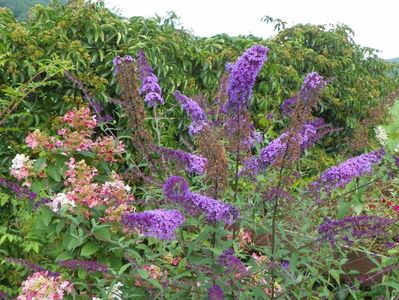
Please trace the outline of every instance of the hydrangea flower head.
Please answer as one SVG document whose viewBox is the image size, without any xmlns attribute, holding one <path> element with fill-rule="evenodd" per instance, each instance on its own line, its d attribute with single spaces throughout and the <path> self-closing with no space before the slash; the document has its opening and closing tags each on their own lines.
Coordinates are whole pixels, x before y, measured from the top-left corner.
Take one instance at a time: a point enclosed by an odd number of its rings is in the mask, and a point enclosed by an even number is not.
<svg viewBox="0 0 399 300">
<path fill-rule="evenodd" d="M 22 284 L 22 295 L 18 296 L 18 300 L 48 299 L 48 300 L 63 299 L 65 294 L 71 293 L 73 288 L 72 284 L 68 281 L 64 280 L 59 276 L 58 277 L 50 276 L 45 272 L 36 272 L 27 278 Z"/>
</svg>

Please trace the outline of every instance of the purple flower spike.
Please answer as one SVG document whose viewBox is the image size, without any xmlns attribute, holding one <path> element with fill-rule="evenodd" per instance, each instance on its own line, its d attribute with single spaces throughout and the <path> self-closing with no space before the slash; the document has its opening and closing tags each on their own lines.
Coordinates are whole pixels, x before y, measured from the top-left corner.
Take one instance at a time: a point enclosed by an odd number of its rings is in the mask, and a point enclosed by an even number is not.
<svg viewBox="0 0 399 300">
<path fill-rule="evenodd" d="M 69 269 L 75 270 L 76 269 L 83 269 L 92 272 L 102 272 L 104 273 L 109 271 L 107 266 L 104 265 L 96 261 L 76 260 L 61 260 L 63 261 L 58 261 L 58 264 Z"/>
<path fill-rule="evenodd" d="M 399 157 L 397 156 L 393 156 L 393 157 L 395 161 L 395 165 L 399 168 Z"/>
<path fill-rule="evenodd" d="M 116 75 L 120 70 L 120 69 L 123 64 L 127 64 L 133 62 L 133 58 L 131 56 L 127 55 L 123 57 L 119 56 L 118 56 L 113 59 L 114 71 Z"/>
<path fill-rule="evenodd" d="M 311 187 L 317 189 L 324 189 L 327 193 L 337 188 L 342 188 L 354 179 L 362 176 L 371 173 L 373 166 L 380 163 L 385 152 L 383 148 L 381 149 L 367 154 L 363 154 L 359 156 L 353 157 L 342 163 L 337 166 L 332 167 L 328 169 L 321 174 L 319 179 L 311 184 Z"/>
<path fill-rule="evenodd" d="M 140 76 L 141 84 L 140 91 L 140 95 L 145 95 L 144 101 L 151 107 L 155 106 L 157 104 L 164 105 L 164 100 L 161 94 L 161 88 L 155 75 L 153 70 L 149 64 L 146 58 L 144 51 L 140 50 L 137 55 L 137 59 Z"/>
<path fill-rule="evenodd" d="M 164 195 L 170 200 L 183 206 L 186 211 L 189 215 L 196 216 L 202 213 L 206 216 L 208 222 L 215 222 L 222 221 L 228 224 L 232 224 L 235 220 L 239 218 L 239 211 L 233 206 L 200 194 L 192 193 L 189 191 L 188 184 L 184 178 L 177 176 L 170 176 L 164 185 Z"/>
<path fill-rule="evenodd" d="M 174 95 L 176 99 L 182 106 L 186 113 L 190 115 L 192 122 L 190 126 L 189 127 L 189 134 L 191 135 L 195 135 L 201 132 L 207 125 L 207 117 L 205 113 L 201 107 L 199 106 L 197 102 L 185 96 L 178 91 L 174 91 Z"/>
<path fill-rule="evenodd" d="M 17 264 L 25 267 L 32 271 L 37 272 L 46 272 L 48 276 L 55 277 L 57 277 L 61 274 L 58 272 L 53 272 L 45 269 L 27 260 L 23 259 L 14 258 L 10 257 L 6 257 L 5 260 L 11 263 Z"/>
<path fill-rule="evenodd" d="M 133 229 L 137 229 L 141 232 L 146 236 L 150 237 L 154 237 L 163 240 L 171 240 L 175 239 L 175 232 L 183 223 L 185 219 L 183 215 L 179 211 L 175 210 L 171 210 L 157 209 L 159 210 L 154 210 L 137 213 L 130 213 L 123 215 L 122 222 L 126 227 Z"/>
<path fill-rule="evenodd" d="M 327 84 L 326 80 L 316 72 L 312 72 L 308 74 L 307 74 L 301 87 L 301 91 L 300 92 L 303 99 L 307 99 L 312 92 L 320 90 L 326 86 Z"/>
<path fill-rule="evenodd" d="M 218 258 L 218 263 L 222 266 L 226 268 L 228 272 L 239 273 L 244 274 L 248 272 L 245 266 L 240 259 L 235 256 L 234 255 L 233 249 L 228 249 L 223 252 Z"/>
<path fill-rule="evenodd" d="M 204 173 L 205 171 L 205 167 L 207 163 L 207 159 L 201 156 L 193 154 L 179 150 L 172 149 L 160 147 L 158 149 L 167 159 L 179 162 L 184 165 L 185 168 L 187 172 L 191 173 L 195 173 L 200 175 Z"/>
<path fill-rule="evenodd" d="M 329 242 L 334 246 L 339 238 L 349 244 L 353 243 L 352 239 L 361 240 L 359 239 L 370 238 L 385 237 L 389 234 L 387 230 L 391 224 L 398 223 L 397 220 L 377 216 L 362 215 L 358 216 L 353 216 L 338 220 L 334 219 L 325 218 L 324 223 L 319 226 L 319 233 L 322 239 Z"/>
<path fill-rule="evenodd" d="M 240 170 L 239 175 L 249 175 L 254 176 L 265 170 L 270 165 L 271 165 L 284 154 L 287 148 L 287 143 L 286 139 L 289 133 L 285 132 L 273 141 L 267 146 L 261 149 L 259 156 L 253 156 L 244 161 L 244 167 Z M 317 119 L 313 121 L 305 124 L 296 136 L 292 137 L 290 142 L 298 141 L 301 151 L 303 151 L 311 147 L 318 140 L 331 130 L 324 122 L 322 119 Z"/>
<path fill-rule="evenodd" d="M 215 284 L 210 288 L 209 287 L 208 294 L 208 299 L 211 300 L 223 300 L 223 291 L 221 287 L 219 285 Z"/>
<path fill-rule="evenodd" d="M 290 115 L 294 108 L 297 103 L 298 99 L 298 97 L 296 96 L 289 98 L 283 101 L 283 102 L 280 106 L 281 113 L 284 115 Z"/>
<path fill-rule="evenodd" d="M 229 112 L 234 112 L 243 108 L 246 108 L 251 97 L 256 78 L 267 58 L 267 54 L 269 50 L 267 47 L 260 45 L 255 45 L 246 50 L 243 54 L 231 68 L 231 72 L 227 89 L 227 91 L 229 98 L 224 107 L 224 111 Z"/>
</svg>

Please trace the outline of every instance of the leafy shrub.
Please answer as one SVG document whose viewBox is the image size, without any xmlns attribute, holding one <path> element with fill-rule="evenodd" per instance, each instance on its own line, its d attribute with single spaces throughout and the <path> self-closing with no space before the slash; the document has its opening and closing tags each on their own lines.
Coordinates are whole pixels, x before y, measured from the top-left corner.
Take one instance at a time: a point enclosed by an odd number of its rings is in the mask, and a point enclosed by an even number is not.
<svg viewBox="0 0 399 300">
<path fill-rule="evenodd" d="M 190 118 L 184 120 L 190 131 L 183 150 L 163 147 L 162 132 L 177 120 L 166 117 L 168 101 L 160 101 L 165 92 L 143 54 L 137 59 L 127 56 L 114 58 L 114 72 L 121 91 L 121 98 L 113 101 L 121 106 L 120 123 L 129 125 L 130 134 L 122 135 L 103 114 L 103 110 L 88 93 L 82 81 L 67 72 L 67 77 L 86 94 L 86 106 L 80 103 L 52 122 L 47 128 L 34 130 L 25 137 L 24 151 L 13 158 L 10 171 L 22 187 L 3 179 L 0 184 L 17 195 L 31 200 L 21 204 L 17 223 L 3 230 L 2 269 L 17 265 L 35 272 L 22 283 L 25 296 L 36 291 L 29 283 L 38 281 L 52 288 L 48 292 L 86 299 L 94 297 L 111 298 L 174 298 L 191 297 L 262 299 L 284 296 L 289 298 L 362 297 L 373 295 L 394 296 L 396 286 L 397 259 L 388 256 L 368 273 L 351 281 L 345 281 L 344 266 L 348 249 L 372 249 L 397 247 L 397 218 L 364 214 L 363 196 L 368 193 L 381 194 L 380 184 L 397 184 L 397 167 L 391 155 L 380 149 L 353 157 L 314 176 L 301 172 L 300 158 L 307 155 L 322 136 L 337 134 L 336 130 L 315 115 L 315 109 L 328 91 L 328 82 L 315 71 L 307 75 L 285 116 L 288 124 L 281 135 L 266 143 L 255 127 L 248 107 L 257 76 L 272 51 L 262 45 L 254 45 L 228 67 L 213 102 L 202 96 L 192 99 L 177 91 L 173 95 Z M 360 287 L 374 278 L 376 274 L 386 274 L 383 283 L 375 285 L 370 292 Z M 14 288 L 23 276 L 12 273 L 1 281 Z M 144 98 L 151 107 L 152 117 L 147 119 Z M 8 231 L 18 233 L 15 245 Z M 122 140 L 131 141 L 128 148 Z M 9 257 L 18 254 L 18 259 Z"/>
</svg>

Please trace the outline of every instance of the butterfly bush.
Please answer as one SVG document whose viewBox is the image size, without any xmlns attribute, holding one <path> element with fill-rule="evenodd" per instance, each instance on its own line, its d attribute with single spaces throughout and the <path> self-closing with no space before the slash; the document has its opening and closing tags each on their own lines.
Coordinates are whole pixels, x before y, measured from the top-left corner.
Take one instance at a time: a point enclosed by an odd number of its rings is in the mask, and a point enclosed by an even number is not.
<svg viewBox="0 0 399 300">
<path fill-rule="evenodd" d="M 144 51 L 140 50 L 137 55 L 137 61 L 139 70 L 141 85 L 140 90 L 140 94 L 145 96 L 144 101 L 150 106 L 154 106 L 157 104 L 164 105 L 164 99 L 162 98 L 160 85 L 158 84 L 158 80 L 153 71 L 146 58 Z"/>
<path fill-rule="evenodd" d="M 238 274 L 243 274 L 247 273 L 247 269 L 246 267 L 240 259 L 235 256 L 234 255 L 233 249 L 227 249 L 218 257 L 217 262 L 222 266 L 226 268 L 227 272 Z"/>
<path fill-rule="evenodd" d="M 197 174 L 201 175 L 204 174 L 206 165 L 207 163 L 207 159 L 199 155 L 197 155 L 180 150 L 173 149 L 161 147 L 159 147 L 156 149 L 168 159 L 179 162 L 185 167 L 186 171 L 192 174 Z"/>
<path fill-rule="evenodd" d="M 345 186 L 354 179 L 367 174 L 371 174 L 373 167 L 381 162 L 382 158 L 386 151 L 382 148 L 381 149 L 365 154 L 353 157 L 342 163 L 337 166 L 332 167 L 323 172 L 317 180 L 311 184 L 311 188 L 322 189 L 327 192 L 329 192 L 335 189 L 344 187 Z"/>
<path fill-rule="evenodd" d="M 185 219 L 183 215 L 179 211 L 175 210 L 170 210 L 158 209 L 156 210 L 152 210 L 136 213 L 132 213 L 124 214 L 122 219 L 122 223 L 128 228 L 137 230 L 145 236 L 157 238 L 163 240 L 171 240 L 175 239 L 175 232 L 183 223 Z"/>
<path fill-rule="evenodd" d="M 298 133 L 288 141 L 289 133 L 286 132 L 282 134 L 276 139 L 269 143 L 269 145 L 261 149 L 259 156 L 253 156 L 246 160 L 243 167 L 239 173 L 240 176 L 247 175 L 257 175 L 265 170 L 269 166 L 276 162 L 277 159 L 282 158 L 287 150 L 287 145 L 294 142 L 299 143 L 301 151 L 303 151 L 311 147 L 315 142 L 327 133 L 321 129 L 325 129 L 325 122 L 321 119 L 317 119 L 304 125 Z"/>
<path fill-rule="evenodd" d="M 206 196 L 190 192 L 188 184 L 186 180 L 179 176 L 172 176 L 168 178 L 163 187 L 164 194 L 166 198 L 181 205 L 189 215 L 196 216 L 203 213 L 209 222 L 215 222 L 222 221 L 227 224 L 231 224 L 239 218 L 239 211 L 233 206 L 211 198 Z"/>
<path fill-rule="evenodd" d="M 243 108 L 246 108 L 251 97 L 256 78 L 266 60 L 269 49 L 262 45 L 255 45 L 244 52 L 244 53 L 231 68 L 231 71 L 227 88 L 227 93 L 229 97 L 224 107 L 224 111 L 229 112 L 234 112 Z"/>
<path fill-rule="evenodd" d="M 327 241 L 334 245 L 339 238 L 349 244 L 353 244 L 353 240 L 363 240 L 366 238 L 378 238 L 387 237 L 388 233 L 387 229 L 393 224 L 398 224 L 399 221 L 392 219 L 377 216 L 363 215 L 358 216 L 351 216 L 340 219 L 335 219 L 325 218 L 324 222 L 319 227 L 318 231 L 322 239 Z"/>
<path fill-rule="evenodd" d="M 306 101 L 307 100 L 316 92 L 318 92 L 327 85 L 327 81 L 320 75 L 316 72 L 312 72 L 307 74 L 301 87 L 300 92 L 301 99 Z"/>
<path fill-rule="evenodd" d="M 119 73 L 121 68 L 124 64 L 128 64 L 133 62 L 134 60 L 130 55 L 126 55 L 122 57 L 120 56 L 118 56 L 113 59 L 114 72 L 115 74 Z"/>
<path fill-rule="evenodd" d="M 224 298 L 224 294 L 222 289 L 219 285 L 215 284 L 210 288 L 209 287 L 208 294 L 208 299 L 211 300 L 223 300 Z"/>
<path fill-rule="evenodd" d="M 189 127 L 189 131 L 190 135 L 195 135 L 200 133 L 208 124 L 207 116 L 206 115 L 202 108 L 200 107 L 198 103 L 194 101 L 194 100 L 187 97 L 178 91 L 174 91 L 174 96 L 176 99 L 182 106 L 186 113 L 190 115 L 192 122 Z"/>
<path fill-rule="evenodd" d="M 46 272 L 36 272 L 28 277 L 22 284 L 22 294 L 16 298 L 19 300 L 26 300 L 45 299 L 52 300 L 59 299 L 63 299 L 65 295 L 71 293 L 73 289 L 73 285 L 69 281 L 65 280 L 60 277 L 51 276 Z"/>
<path fill-rule="evenodd" d="M 100 263 L 96 261 L 82 260 L 78 260 L 75 259 L 71 260 L 63 260 L 56 262 L 61 266 L 70 269 L 74 270 L 78 269 L 82 269 L 91 272 L 108 272 L 109 268 L 103 264 Z"/>
</svg>

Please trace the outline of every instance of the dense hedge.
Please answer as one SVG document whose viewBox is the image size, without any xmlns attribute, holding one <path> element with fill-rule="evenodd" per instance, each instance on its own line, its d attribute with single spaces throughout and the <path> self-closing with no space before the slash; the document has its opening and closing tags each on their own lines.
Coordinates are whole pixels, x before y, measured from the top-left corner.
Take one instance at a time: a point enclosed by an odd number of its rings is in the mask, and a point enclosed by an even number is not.
<svg viewBox="0 0 399 300">
<path fill-rule="evenodd" d="M 168 117 L 177 117 L 182 114 L 172 96 L 172 92 L 177 89 L 191 96 L 203 91 L 209 96 L 213 95 L 227 62 L 234 61 L 243 50 L 255 43 L 266 44 L 270 49 L 268 61 L 259 77 L 251 107 L 257 127 L 275 137 L 281 126 L 265 117 L 269 113 L 278 114 L 278 108 L 283 100 L 293 95 L 300 85 L 304 75 L 313 70 L 332 80 L 317 113 L 335 126 L 344 128 L 340 135 L 348 135 L 360 120 L 367 117 L 368 108 L 372 107 L 395 86 L 395 80 L 387 75 L 390 65 L 377 57 L 372 49 L 361 47 L 354 42 L 352 29 L 342 25 L 332 26 L 299 25 L 282 30 L 273 38 L 265 40 L 251 36 L 232 37 L 222 34 L 211 38 L 196 37 L 176 26 L 176 18 L 172 15 L 167 19 L 134 17 L 129 19 L 119 17 L 99 3 L 91 4 L 80 1 L 71 1 L 68 7 L 54 2 L 49 7 L 37 6 L 32 9 L 24 22 L 17 21 L 8 9 L 0 9 L 0 64 L 1 110 L 12 107 L 12 114 L 8 114 L 6 122 L 2 124 L 2 140 L 18 140 L 29 127 L 45 127 L 52 115 L 61 115 L 81 93 L 63 74 L 63 70 L 67 69 L 87 83 L 100 102 L 110 111 L 116 108 L 107 99 L 118 96 L 119 92 L 112 72 L 112 59 L 117 55 L 135 55 L 139 48 L 145 50 L 159 77 L 167 102 L 166 108 Z M 169 130 L 171 136 L 166 137 L 166 143 L 180 135 L 176 130 L 184 125 L 179 120 L 176 127 Z M 5 149 L 2 144 L 0 152 L 6 160 L 15 149 Z"/>
</svg>

